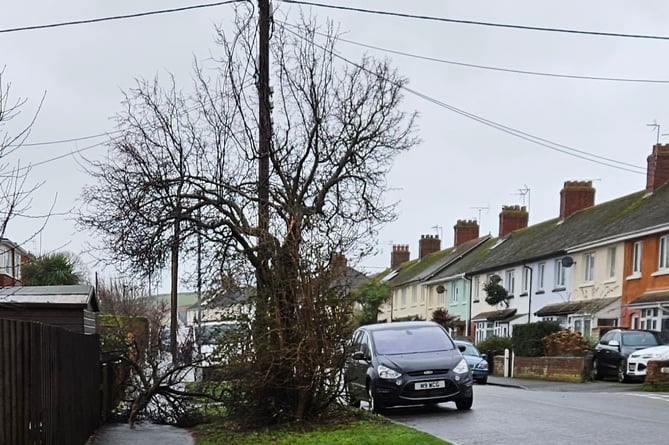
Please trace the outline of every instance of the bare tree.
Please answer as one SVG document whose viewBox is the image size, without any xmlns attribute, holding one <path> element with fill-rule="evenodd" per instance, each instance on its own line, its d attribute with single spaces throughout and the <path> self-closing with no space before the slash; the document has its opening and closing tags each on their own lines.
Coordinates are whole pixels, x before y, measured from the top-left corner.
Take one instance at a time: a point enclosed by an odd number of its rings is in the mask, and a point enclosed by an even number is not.
<svg viewBox="0 0 669 445">
<path fill-rule="evenodd" d="M 38 216 L 30 214 L 33 193 L 40 188 L 44 182 L 28 185 L 28 177 L 31 170 L 30 164 L 22 166 L 20 160 L 13 162 L 9 162 L 8 158 L 22 147 L 30 133 L 44 98 L 40 103 L 37 111 L 29 122 L 15 131 L 11 132 L 5 129 L 9 122 L 18 117 L 27 100 L 23 98 L 13 99 L 10 95 L 10 84 L 4 81 L 4 68 L 0 72 L 0 238 L 4 237 L 10 221 L 18 217 L 29 218 L 43 218 L 43 225 L 36 231 L 35 235 L 43 228 L 47 221 L 49 214 Z"/>
<path fill-rule="evenodd" d="M 272 77 L 274 114 L 269 186 L 269 233 L 262 232 L 258 222 L 258 158 L 255 77 L 253 17 L 239 13 L 236 33 L 229 39 L 219 30 L 219 41 L 222 53 L 216 73 L 197 64 L 195 95 L 183 99 L 178 113 L 170 114 L 170 101 L 159 101 L 174 94 L 174 83 L 167 93 L 157 88 L 139 88 L 135 96 L 143 100 L 142 108 L 126 111 L 122 121 L 134 123 L 131 133 L 137 136 L 125 151 L 115 141 L 112 145 L 114 159 L 123 159 L 122 168 L 108 164 L 97 165 L 99 183 L 84 196 L 98 209 L 82 222 L 108 235 L 106 247 L 127 254 L 135 248 L 127 241 L 139 239 L 136 249 L 156 261 L 170 243 L 165 241 L 168 224 L 178 219 L 185 232 L 171 238 L 187 245 L 189 235 L 197 233 L 206 240 L 212 253 L 210 260 L 221 264 L 211 268 L 219 277 L 224 269 L 240 277 L 254 276 L 256 288 L 250 343 L 252 353 L 238 360 L 230 356 L 223 374 L 240 397 L 230 410 L 263 423 L 316 416 L 339 396 L 338 372 L 344 361 L 342 346 L 352 330 L 352 298 L 344 270 L 329 263 L 333 254 L 343 254 L 354 260 L 372 251 L 378 226 L 395 218 L 394 205 L 385 203 L 386 177 L 395 156 L 416 144 L 413 114 L 400 111 L 404 80 L 385 62 L 364 58 L 355 64 L 338 63 L 334 51 L 336 35 L 329 25 L 320 45 L 314 43 L 321 35 L 313 23 L 306 22 L 295 30 L 276 27 L 272 40 L 275 68 Z M 183 169 L 175 176 L 148 174 L 144 164 L 160 167 L 155 171 L 164 172 L 164 164 L 174 165 L 175 155 L 166 161 L 138 147 L 158 147 L 157 141 L 176 142 L 175 126 L 185 131 L 189 138 L 182 148 Z M 257 240 L 266 240 L 262 250 L 269 253 L 269 261 L 261 261 Z"/>
</svg>

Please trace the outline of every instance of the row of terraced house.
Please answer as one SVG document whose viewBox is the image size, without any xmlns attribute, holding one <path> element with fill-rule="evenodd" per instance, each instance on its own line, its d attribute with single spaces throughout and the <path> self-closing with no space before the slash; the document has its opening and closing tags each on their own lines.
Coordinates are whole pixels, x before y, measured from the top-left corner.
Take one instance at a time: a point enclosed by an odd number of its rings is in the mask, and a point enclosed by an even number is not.
<svg viewBox="0 0 669 445">
<path fill-rule="evenodd" d="M 543 320 L 557 320 L 564 327 L 592 337 L 613 326 L 669 331 L 669 145 L 656 144 L 648 158 L 646 189 L 595 206 L 595 191 L 591 181 L 565 181 L 559 197 L 559 216 L 528 227 L 528 212 L 524 206 L 504 206 L 499 215 L 499 236 L 480 236 L 478 222 L 460 219 L 454 226 L 454 244 L 442 250 L 440 237 L 433 235 L 422 235 L 419 241 L 419 257 L 411 260 L 408 245 L 394 245 L 391 255 L 391 267 L 383 275 L 392 288 L 392 297 L 381 309 L 379 321 L 430 319 L 437 308 L 444 308 L 457 319 L 454 335 L 468 336 L 478 342 L 490 336 L 511 336 L 514 325 Z M 495 305 L 486 304 L 485 283 L 496 282 L 506 289 L 509 298 Z"/>
</svg>

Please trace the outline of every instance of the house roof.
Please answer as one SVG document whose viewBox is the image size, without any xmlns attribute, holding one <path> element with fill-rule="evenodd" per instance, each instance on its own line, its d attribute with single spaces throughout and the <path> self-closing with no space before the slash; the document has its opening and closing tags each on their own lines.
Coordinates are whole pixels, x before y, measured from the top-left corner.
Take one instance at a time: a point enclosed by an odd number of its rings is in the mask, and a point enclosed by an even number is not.
<svg viewBox="0 0 669 445">
<path fill-rule="evenodd" d="M 655 290 L 646 292 L 640 295 L 640 296 L 629 303 L 628 306 L 642 305 L 650 303 L 669 302 L 669 289 L 664 289 L 662 290 Z"/>
<path fill-rule="evenodd" d="M 503 309 L 505 310 L 500 310 L 480 313 L 473 317 L 472 316 L 472 321 L 480 321 L 484 320 L 491 321 L 499 321 L 503 320 L 512 319 L 516 313 L 518 309 Z"/>
<path fill-rule="evenodd" d="M 510 266 L 566 254 L 567 249 L 574 246 L 621 236 L 668 223 L 669 219 L 669 184 L 664 184 L 651 194 L 641 191 L 576 212 L 562 221 L 558 217 L 512 232 L 500 241 L 498 245 L 490 249 L 487 255 L 475 267 L 471 272 L 475 274 Z"/>
<path fill-rule="evenodd" d="M 444 279 L 466 273 L 482 261 L 488 253 L 491 248 L 496 244 L 497 240 L 488 235 L 478 239 L 479 242 L 472 247 L 462 258 L 449 264 L 431 278 L 435 280 Z"/>
<path fill-rule="evenodd" d="M 26 286 L 8 287 L 0 288 L 0 304 L 19 304 L 24 306 L 35 305 L 72 306 L 90 307 L 93 311 L 99 311 L 99 309 L 94 287 L 90 285 L 64 285 L 62 286 Z"/>
<path fill-rule="evenodd" d="M 594 314 L 612 304 L 620 301 L 620 297 L 615 297 L 611 298 L 605 298 L 586 300 L 573 301 L 546 305 L 534 313 L 535 315 L 540 317 L 551 316 L 568 315 L 576 313 L 590 313 Z"/>
<path fill-rule="evenodd" d="M 451 247 L 415 260 L 402 264 L 396 277 L 391 280 L 393 287 L 399 286 L 413 282 L 429 280 L 441 274 L 442 271 L 450 266 L 458 263 L 464 258 L 468 257 L 471 252 L 486 241 L 490 239 L 490 236 L 485 236 L 467 241 L 456 247 Z"/>
</svg>

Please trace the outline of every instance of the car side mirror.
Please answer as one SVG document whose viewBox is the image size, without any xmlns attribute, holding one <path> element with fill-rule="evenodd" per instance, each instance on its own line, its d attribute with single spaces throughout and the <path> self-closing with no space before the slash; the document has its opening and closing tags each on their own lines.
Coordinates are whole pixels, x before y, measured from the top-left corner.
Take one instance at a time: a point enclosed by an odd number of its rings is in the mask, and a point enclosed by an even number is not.
<svg viewBox="0 0 669 445">
<path fill-rule="evenodd" d="M 480 353 L 480 357 L 484 359 L 487 359 L 487 355 L 482 353 L 481 355 Z"/>
<path fill-rule="evenodd" d="M 352 359 L 360 361 L 360 360 L 364 360 L 366 359 L 365 355 L 363 351 L 357 351 L 352 354 Z"/>
<path fill-rule="evenodd" d="M 458 345 L 458 348 L 461 353 L 466 351 L 466 346 L 464 345 Z"/>
<path fill-rule="evenodd" d="M 611 340 L 608 342 L 608 346 L 617 347 L 621 346 L 617 340 Z"/>
</svg>

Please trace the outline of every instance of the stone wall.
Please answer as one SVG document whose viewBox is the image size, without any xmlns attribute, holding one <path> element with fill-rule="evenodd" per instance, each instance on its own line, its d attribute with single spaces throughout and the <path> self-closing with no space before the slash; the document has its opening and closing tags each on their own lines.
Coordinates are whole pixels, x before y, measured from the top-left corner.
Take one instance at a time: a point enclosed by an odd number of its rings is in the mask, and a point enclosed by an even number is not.
<svg viewBox="0 0 669 445">
<path fill-rule="evenodd" d="M 647 374 L 645 379 L 645 383 L 651 385 L 655 387 L 669 387 L 669 360 L 662 361 L 649 361 L 647 368 Z"/>
<path fill-rule="evenodd" d="M 545 380 L 569 382 L 586 382 L 589 378 L 589 366 L 590 360 L 586 357 L 522 357 L 516 356 L 514 359 L 514 366 L 513 377 L 518 378 L 540 379 Z M 498 376 L 504 376 L 504 356 L 494 356 L 494 368 L 493 375 Z"/>
</svg>

